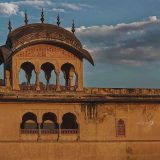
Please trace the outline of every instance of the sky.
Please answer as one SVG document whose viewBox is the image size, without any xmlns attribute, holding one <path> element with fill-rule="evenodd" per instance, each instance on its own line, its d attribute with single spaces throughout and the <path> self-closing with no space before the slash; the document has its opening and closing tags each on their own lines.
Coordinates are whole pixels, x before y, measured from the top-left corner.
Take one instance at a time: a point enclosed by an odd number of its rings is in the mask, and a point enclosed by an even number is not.
<svg viewBox="0 0 160 160">
<path fill-rule="evenodd" d="M 95 66 L 93 66 L 88 62 L 84 60 L 84 85 L 88 87 L 117 88 L 160 88 L 160 0 L 85 0 L 12 0 L 8 1 L 4 0 L 0 0 L 0 46 L 5 43 L 8 32 L 8 20 L 11 19 L 13 29 L 24 25 L 24 12 L 26 9 L 29 17 L 29 23 L 39 22 L 41 9 L 44 8 L 45 16 L 45 22 L 48 23 L 56 24 L 56 17 L 59 13 L 61 20 L 61 26 L 68 29 L 71 27 L 72 21 L 74 18 L 76 27 L 76 35 L 81 41 L 83 45 L 91 54 L 95 62 Z"/>
</svg>

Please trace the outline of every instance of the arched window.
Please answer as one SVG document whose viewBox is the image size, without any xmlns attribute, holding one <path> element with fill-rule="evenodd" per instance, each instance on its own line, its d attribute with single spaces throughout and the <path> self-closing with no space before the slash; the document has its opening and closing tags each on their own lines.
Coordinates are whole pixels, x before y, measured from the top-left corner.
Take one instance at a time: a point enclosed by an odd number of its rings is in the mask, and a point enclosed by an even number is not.
<svg viewBox="0 0 160 160">
<path fill-rule="evenodd" d="M 117 121 L 117 136 L 125 136 L 125 131 L 126 133 L 125 128 L 125 124 L 124 120 L 120 119 Z"/>
<path fill-rule="evenodd" d="M 35 89 L 35 85 L 34 87 L 35 81 L 35 76 L 36 78 L 35 73 L 35 66 L 30 62 L 24 62 L 21 66 L 19 76 L 19 80 L 21 85 L 20 86 L 20 87 L 22 90 L 33 89 L 31 90 Z"/>
<path fill-rule="evenodd" d="M 66 89 L 64 90 L 70 90 L 73 88 L 71 87 L 76 87 L 77 83 L 76 80 L 77 80 L 75 72 L 75 68 L 72 64 L 68 63 L 64 63 L 66 64 L 63 64 L 61 68 L 63 75 L 63 76 L 65 83 L 63 87 Z"/>
<path fill-rule="evenodd" d="M 78 129 L 78 125 L 76 121 L 76 116 L 74 114 L 70 113 L 67 113 L 63 115 L 62 120 L 61 129 Z"/>
<path fill-rule="evenodd" d="M 41 125 L 41 129 L 44 129 L 52 131 L 59 128 L 59 126 L 57 122 L 57 117 L 54 113 L 48 112 L 49 113 L 45 113 L 42 118 L 42 120 L 43 120 Z"/>
<path fill-rule="evenodd" d="M 21 129 L 30 129 L 28 130 L 33 129 L 38 129 L 37 117 L 34 113 L 28 112 L 29 113 L 25 113 L 22 118 L 22 122 L 20 126 Z"/>
<path fill-rule="evenodd" d="M 56 78 L 54 70 L 55 70 L 55 66 L 49 62 L 47 62 L 41 65 L 41 73 L 40 75 L 41 83 L 40 82 L 41 86 L 40 86 L 42 90 L 51 90 L 55 89 L 55 80 Z"/>
</svg>

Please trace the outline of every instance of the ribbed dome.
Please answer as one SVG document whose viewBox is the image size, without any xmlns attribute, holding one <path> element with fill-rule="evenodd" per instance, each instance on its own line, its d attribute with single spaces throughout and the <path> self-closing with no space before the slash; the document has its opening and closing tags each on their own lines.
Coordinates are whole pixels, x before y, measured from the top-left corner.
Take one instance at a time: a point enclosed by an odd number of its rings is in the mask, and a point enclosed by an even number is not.
<svg viewBox="0 0 160 160">
<path fill-rule="evenodd" d="M 89 52 L 82 48 L 81 42 L 79 41 L 73 33 L 63 28 L 59 27 L 55 25 L 43 23 L 34 23 L 36 24 L 31 24 L 20 27 L 16 29 L 9 33 L 6 43 L 7 48 L 10 48 L 12 51 L 13 52 L 27 45 L 28 44 L 41 42 L 52 42 L 59 43 L 72 48 L 78 51 L 80 56 L 87 59 L 90 63 L 94 64 L 93 60 Z"/>
</svg>

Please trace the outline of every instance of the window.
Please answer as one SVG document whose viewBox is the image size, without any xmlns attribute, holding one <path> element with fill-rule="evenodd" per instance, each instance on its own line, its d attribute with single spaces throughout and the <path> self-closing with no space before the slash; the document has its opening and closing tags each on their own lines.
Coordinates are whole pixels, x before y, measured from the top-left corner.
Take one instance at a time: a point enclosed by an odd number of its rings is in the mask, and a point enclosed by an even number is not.
<svg viewBox="0 0 160 160">
<path fill-rule="evenodd" d="M 119 119 L 116 124 L 116 128 L 117 136 L 125 136 L 125 124 L 124 120 L 120 119 Z"/>
<path fill-rule="evenodd" d="M 78 132 L 78 125 L 76 121 L 76 116 L 74 114 L 70 113 L 65 113 L 67 114 L 64 114 L 62 118 L 61 131 L 62 134 L 77 134 Z"/>
<path fill-rule="evenodd" d="M 38 129 L 37 117 L 34 113 L 28 112 L 29 113 L 25 113 L 22 118 L 22 122 L 20 126 L 21 129 L 29 129 L 27 130 L 32 129 Z"/>
</svg>

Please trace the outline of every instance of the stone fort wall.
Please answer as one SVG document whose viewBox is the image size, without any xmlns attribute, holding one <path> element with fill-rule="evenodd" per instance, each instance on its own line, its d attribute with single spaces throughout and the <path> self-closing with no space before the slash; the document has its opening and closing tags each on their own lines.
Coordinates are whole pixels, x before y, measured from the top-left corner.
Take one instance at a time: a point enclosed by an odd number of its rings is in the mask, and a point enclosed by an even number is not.
<svg viewBox="0 0 160 160">
<path fill-rule="evenodd" d="M 143 103 L 98 103 L 94 105 L 94 109 L 92 109 L 93 105 L 90 106 L 84 103 L 83 104 L 77 103 L 44 103 L 10 102 L 0 102 L 0 159 L 7 160 L 33 160 L 31 159 L 38 160 L 49 160 L 53 159 L 62 160 L 71 160 L 92 159 L 97 160 L 101 159 L 128 160 L 132 159 L 137 160 L 149 160 L 151 159 L 158 160 L 160 155 L 160 108 L 159 104 Z M 20 123 L 21 123 L 23 114 L 27 112 L 32 112 L 36 114 L 40 124 L 42 121 L 42 115 L 48 111 L 53 112 L 57 115 L 58 123 L 62 123 L 62 118 L 63 114 L 70 112 L 75 114 L 77 118 L 77 122 L 79 125 L 79 133 L 76 135 L 61 134 L 58 140 L 56 135 L 49 136 L 45 135 L 22 135 L 20 131 Z M 123 119 L 125 123 L 125 136 L 120 136 L 117 135 L 116 127 L 118 119 Z"/>
</svg>

